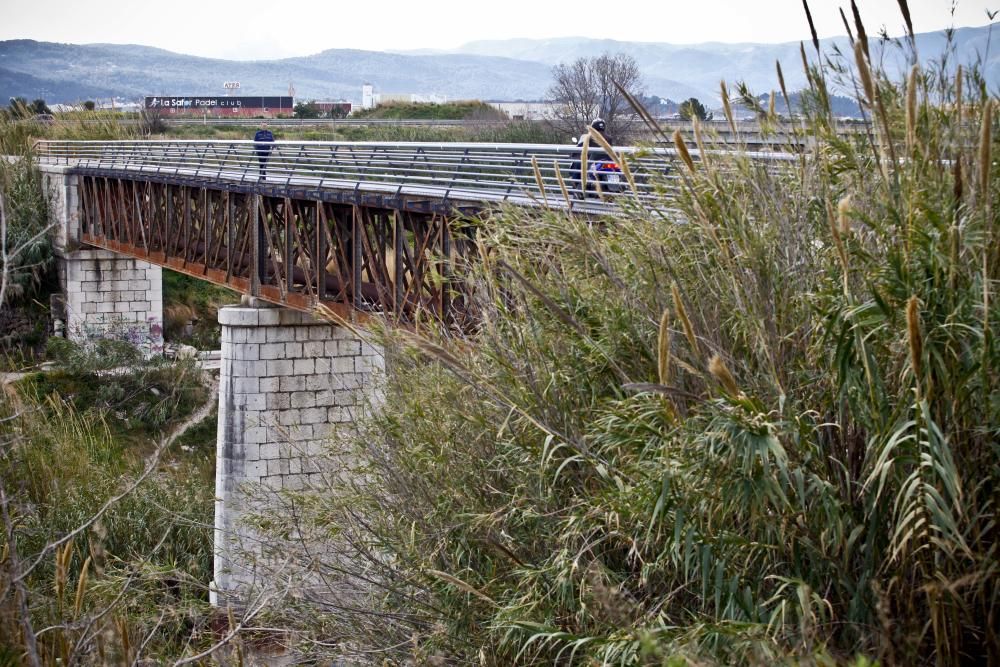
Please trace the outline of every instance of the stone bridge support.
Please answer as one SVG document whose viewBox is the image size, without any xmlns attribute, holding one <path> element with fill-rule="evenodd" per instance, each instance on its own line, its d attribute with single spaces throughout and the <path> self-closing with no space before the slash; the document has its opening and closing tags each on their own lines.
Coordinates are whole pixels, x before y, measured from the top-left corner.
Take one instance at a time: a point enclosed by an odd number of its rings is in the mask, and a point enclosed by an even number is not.
<svg viewBox="0 0 1000 667">
<path fill-rule="evenodd" d="M 80 238 L 78 180 L 69 167 L 42 164 L 39 168 L 42 174 L 43 187 L 49 199 L 52 228 L 50 232 L 57 258 L 62 299 L 52 305 L 56 331 L 62 328 L 66 337 L 79 342 L 89 339 L 110 337 L 130 341 L 149 355 L 163 352 L 162 269 L 158 266 L 103 250 L 81 245 Z"/>
<path fill-rule="evenodd" d="M 222 341 L 217 450 L 214 581 L 211 596 L 213 604 L 239 606 L 247 592 L 266 587 L 271 555 L 277 545 L 266 545 L 246 517 L 248 512 L 279 506 L 267 498 L 320 483 L 323 473 L 337 472 L 320 468 L 325 445 L 337 429 L 350 428 L 359 412 L 379 401 L 378 382 L 385 369 L 382 351 L 360 340 L 347 329 L 314 319 L 305 313 L 268 305 L 246 296 L 243 305 L 220 309 Z"/>
</svg>

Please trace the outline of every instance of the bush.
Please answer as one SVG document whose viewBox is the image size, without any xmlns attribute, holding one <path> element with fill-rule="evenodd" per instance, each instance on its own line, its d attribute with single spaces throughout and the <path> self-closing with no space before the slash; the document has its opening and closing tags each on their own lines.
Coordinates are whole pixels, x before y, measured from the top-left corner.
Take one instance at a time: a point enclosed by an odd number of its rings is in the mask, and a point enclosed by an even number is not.
<svg viewBox="0 0 1000 667">
<path fill-rule="evenodd" d="M 207 400 L 208 394 L 201 380 L 201 372 L 193 360 L 169 361 L 159 357 L 144 359 L 140 351 L 128 342 L 110 339 L 98 339 L 82 345 L 62 338 L 54 337 L 48 339 L 47 353 L 50 360 L 58 362 L 58 370 L 30 375 L 22 382 L 24 391 L 39 401 L 54 395 L 81 414 L 98 416 L 109 424 L 116 436 L 145 437 L 157 435 L 171 424 L 182 419 Z"/>
</svg>

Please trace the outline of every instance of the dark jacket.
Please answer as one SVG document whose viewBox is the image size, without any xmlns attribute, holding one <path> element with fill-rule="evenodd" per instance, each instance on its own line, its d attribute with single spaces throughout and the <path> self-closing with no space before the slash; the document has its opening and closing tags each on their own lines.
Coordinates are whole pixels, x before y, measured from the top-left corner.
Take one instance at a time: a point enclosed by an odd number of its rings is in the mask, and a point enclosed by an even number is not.
<svg viewBox="0 0 1000 667">
<path fill-rule="evenodd" d="M 581 173 L 582 169 L 581 164 L 582 154 L 582 150 L 572 154 L 573 161 L 570 167 L 570 181 L 578 187 L 581 180 Z M 595 141 L 591 138 L 588 148 L 588 163 L 598 160 L 605 160 L 609 158 L 603 148 Z M 576 144 L 577 148 L 582 148 L 585 139 L 588 135 L 589 129 L 581 134 Z M 611 139 L 606 133 L 600 133 L 603 138 L 607 141 L 609 145 L 614 145 Z"/>
<path fill-rule="evenodd" d="M 273 143 L 275 140 L 272 132 L 266 129 L 259 129 L 255 134 L 253 141 L 255 142 L 255 150 L 259 157 L 266 157 L 270 152 L 272 147 L 265 144 L 269 143 Z"/>
</svg>

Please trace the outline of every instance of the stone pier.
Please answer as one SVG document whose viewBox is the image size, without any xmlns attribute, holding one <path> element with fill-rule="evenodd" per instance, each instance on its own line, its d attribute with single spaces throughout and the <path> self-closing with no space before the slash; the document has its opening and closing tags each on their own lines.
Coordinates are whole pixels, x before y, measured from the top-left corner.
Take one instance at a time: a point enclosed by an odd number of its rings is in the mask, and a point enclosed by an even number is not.
<svg viewBox="0 0 1000 667">
<path fill-rule="evenodd" d="M 213 605 L 239 605 L 246 592 L 266 586 L 266 567 L 256 567 L 268 559 L 256 529 L 243 520 L 248 511 L 259 510 L 269 494 L 295 491 L 320 482 L 322 450 L 335 428 L 350 428 L 358 413 L 378 398 L 374 393 L 385 365 L 380 351 L 359 339 L 347 329 L 314 319 L 305 313 L 254 302 L 245 297 L 245 305 L 223 308 L 218 312 L 222 330 L 222 363 L 220 381 L 216 487 L 214 580 L 211 595 Z"/>
<path fill-rule="evenodd" d="M 81 239 L 77 177 L 66 166 L 42 165 L 38 168 L 42 171 L 43 187 L 49 199 L 53 227 L 50 233 L 57 258 L 62 297 L 53 307 L 54 327 L 58 334 L 61 328 L 67 338 L 80 342 L 90 339 L 110 337 L 130 341 L 149 355 L 161 353 L 163 348 L 162 268 L 155 265 L 82 244 Z"/>
</svg>

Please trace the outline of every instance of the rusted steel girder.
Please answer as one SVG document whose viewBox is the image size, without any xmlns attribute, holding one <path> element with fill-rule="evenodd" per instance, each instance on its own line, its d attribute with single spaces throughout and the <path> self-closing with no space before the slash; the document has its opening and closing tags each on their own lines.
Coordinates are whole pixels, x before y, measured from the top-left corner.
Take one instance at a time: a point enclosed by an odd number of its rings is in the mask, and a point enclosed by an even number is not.
<svg viewBox="0 0 1000 667">
<path fill-rule="evenodd" d="M 187 182 L 85 173 L 79 175 L 81 242 L 140 259 L 299 310 L 311 310 L 321 303 L 346 319 L 356 319 L 359 314 L 379 313 L 394 321 L 409 324 L 428 317 L 462 329 L 470 324 L 468 284 L 458 278 L 461 266 L 472 251 L 472 228 L 459 222 L 467 211 L 441 208 L 439 204 L 398 198 L 358 196 L 357 200 L 330 201 L 307 192 L 270 187 L 217 189 Z"/>
</svg>

